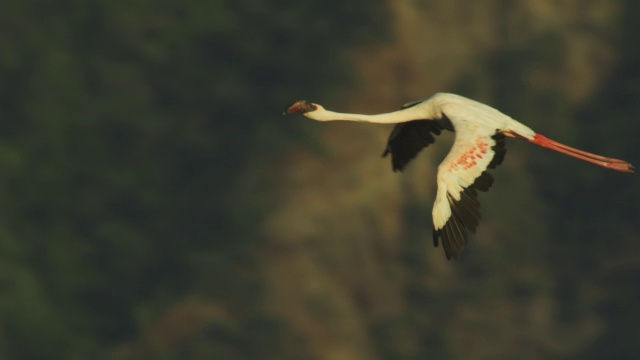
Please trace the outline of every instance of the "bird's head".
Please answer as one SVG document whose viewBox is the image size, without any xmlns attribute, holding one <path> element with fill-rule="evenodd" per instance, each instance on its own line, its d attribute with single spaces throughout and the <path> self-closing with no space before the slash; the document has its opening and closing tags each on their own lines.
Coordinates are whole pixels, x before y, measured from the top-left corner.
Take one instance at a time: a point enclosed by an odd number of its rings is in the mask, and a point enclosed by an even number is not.
<svg viewBox="0 0 640 360">
<path fill-rule="evenodd" d="M 317 110 L 320 106 L 316 104 L 314 104 L 305 100 L 298 100 L 291 105 L 285 109 L 283 115 L 286 115 L 295 113 L 299 113 L 304 114 Z"/>
</svg>

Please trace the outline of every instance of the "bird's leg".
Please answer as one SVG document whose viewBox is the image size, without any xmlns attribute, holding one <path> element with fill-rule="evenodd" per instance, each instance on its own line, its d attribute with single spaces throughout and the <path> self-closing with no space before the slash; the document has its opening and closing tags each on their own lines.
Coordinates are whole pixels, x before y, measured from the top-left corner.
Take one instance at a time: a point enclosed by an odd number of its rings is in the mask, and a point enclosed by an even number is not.
<svg viewBox="0 0 640 360">
<path fill-rule="evenodd" d="M 631 173 L 633 172 L 634 166 L 627 162 L 619 159 L 609 158 L 598 155 L 577 149 L 560 143 L 547 138 L 537 133 L 532 139 L 526 139 L 530 142 L 542 147 L 557 151 L 564 154 L 616 171 Z M 520 137 L 516 135 L 511 137 Z"/>
<path fill-rule="evenodd" d="M 596 154 L 591 153 L 568 146 L 547 138 L 537 133 L 532 139 L 530 139 L 510 131 L 503 131 L 502 133 L 508 137 L 526 140 L 539 146 L 553 150 L 603 167 L 620 172 L 633 173 L 634 166 L 625 161 L 617 159 L 604 157 Z"/>
</svg>

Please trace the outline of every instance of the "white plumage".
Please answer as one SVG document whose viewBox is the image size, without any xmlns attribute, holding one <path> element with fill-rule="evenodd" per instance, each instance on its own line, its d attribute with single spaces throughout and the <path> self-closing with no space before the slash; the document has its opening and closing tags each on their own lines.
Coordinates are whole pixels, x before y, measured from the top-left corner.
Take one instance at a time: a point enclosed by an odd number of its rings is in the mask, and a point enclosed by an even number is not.
<svg viewBox="0 0 640 360">
<path fill-rule="evenodd" d="M 401 171 L 419 151 L 435 141 L 433 135 L 439 135 L 442 130 L 455 131 L 455 140 L 451 150 L 438 168 L 436 197 L 433 209 L 434 245 L 438 246 L 441 238 L 447 259 L 458 258 L 468 240 L 468 230 L 474 233 L 480 219 L 480 207 L 477 197 L 477 191 L 487 191 L 494 180 L 486 170 L 501 164 L 506 151 L 504 141 L 506 137 L 518 138 L 619 172 L 633 172 L 633 166 L 625 161 L 604 157 L 579 150 L 559 143 L 535 133 L 532 129 L 491 107 L 473 100 L 454 94 L 439 93 L 425 100 L 407 104 L 400 110 L 384 114 L 370 115 L 339 113 L 327 110 L 320 105 L 304 101 L 297 101 L 286 109 L 285 114 L 300 113 L 313 120 L 322 121 L 344 120 L 388 124 L 397 124 L 390 136 L 383 156 L 391 154 L 393 171 Z"/>
</svg>

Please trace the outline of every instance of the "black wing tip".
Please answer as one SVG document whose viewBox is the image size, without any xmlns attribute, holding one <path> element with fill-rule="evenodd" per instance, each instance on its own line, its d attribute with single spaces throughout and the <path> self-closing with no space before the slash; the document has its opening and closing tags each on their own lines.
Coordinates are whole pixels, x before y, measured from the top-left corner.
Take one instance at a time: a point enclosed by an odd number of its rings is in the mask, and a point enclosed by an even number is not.
<svg viewBox="0 0 640 360">
<path fill-rule="evenodd" d="M 396 124 L 389 136 L 386 149 L 383 153 L 383 158 L 391 154 L 392 162 L 393 171 L 402 171 L 417 155 L 422 150 L 436 141 L 434 135 L 439 135 L 444 130 L 449 128 L 448 124 L 449 120 L 444 118 L 439 120 L 417 120 Z"/>
<path fill-rule="evenodd" d="M 463 251 L 468 241 L 468 233 L 466 228 L 452 215 L 445 225 L 442 229 L 435 229 L 434 225 L 433 236 L 434 247 L 438 247 L 441 239 L 447 261 L 452 259 L 457 260 L 460 255 Z"/>
<path fill-rule="evenodd" d="M 442 241 L 446 259 L 450 261 L 452 259 L 457 260 L 460 253 L 453 252 L 449 247 L 446 239 L 443 235 L 443 234 L 442 230 L 434 230 L 433 234 L 434 238 L 434 247 L 438 248 L 439 244 L 438 238 L 442 238 Z"/>
<path fill-rule="evenodd" d="M 433 228 L 433 237 L 434 247 L 438 247 L 439 243 L 442 242 L 447 260 L 457 260 L 460 255 L 468 243 L 469 233 L 475 233 L 480 220 L 480 204 L 477 199 L 478 191 L 488 191 L 493 183 L 494 179 L 488 172 L 484 171 L 474 182 L 474 183 L 461 192 L 459 201 L 448 195 L 448 200 L 451 210 L 451 214 L 449 218 L 441 229 Z"/>
<path fill-rule="evenodd" d="M 410 159 L 406 161 L 399 161 L 397 157 L 395 156 L 390 148 L 387 148 L 382 154 L 381 158 L 385 158 L 389 155 L 393 156 L 392 157 L 392 168 L 393 172 L 402 172 L 405 168 L 408 163 L 413 157 Z"/>
<path fill-rule="evenodd" d="M 393 172 L 402 172 L 406 167 L 408 163 L 407 162 L 403 162 L 397 161 L 394 159 L 392 161 L 392 168 Z"/>
<path fill-rule="evenodd" d="M 435 225 L 434 224 L 433 233 L 433 244 L 436 249 L 439 245 L 439 239 L 442 238 L 443 246 L 447 260 L 451 260 L 452 258 L 457 259 L 456 255 L 451 253 L 448 246 L 444 245 L 446 240 L 443 236 L 443 232 L 442 229 L 438 230 L 435 229 Z"/>
</svg>

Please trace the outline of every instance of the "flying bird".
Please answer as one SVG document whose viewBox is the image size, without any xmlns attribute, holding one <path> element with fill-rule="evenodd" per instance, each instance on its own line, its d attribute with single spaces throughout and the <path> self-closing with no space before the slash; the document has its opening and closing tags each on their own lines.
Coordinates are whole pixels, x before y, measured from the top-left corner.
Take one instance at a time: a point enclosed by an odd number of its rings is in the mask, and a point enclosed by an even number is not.
<svg viewBox="0 0 640 360">
<path fill-rule="evenodd" d="M 284 114 L 300 113 L 313 120 L 324 121 L 342 120 L 386 124 L 396 124 L 389 137 L 383 156 L 391 155 L 392 171 L 401 171 L 423 149 L 435 141 L 434 135 L 438 135 L 444 130 L 455 132 L 455 140 L 449 153 L 438 167 L 437 176 L 437 192 L 432 212 L 433 222 L 433 240 L 436 247 L 442 242 L 447 259 L 458 258 L 468 241 L 469 232 L 474 233 L 480 221 L 480 205 L 476 195 L 478 191 L 487 192 L 492 185 L 493 177 L 486 171 L 499 165 L 506 155 L 505 138 L 516 138 L 619 172 L 633 173 L 634 166 L 625 161 L 601 156 L 576 149 L 549 139 L 490 106 L 455 94 L 439 93 L 427 99 L 406 104 L 398 111 L 374 115 L 340 113 L 327 110 L 321 105 L 302 100 L 295 102 L 286 109 Z"/>
</svg>

